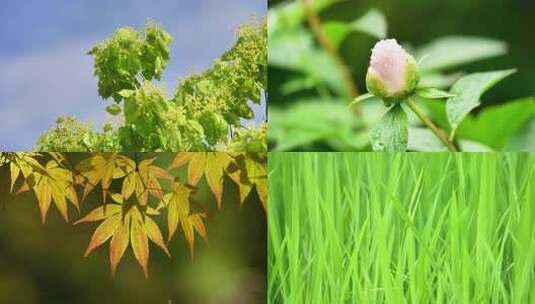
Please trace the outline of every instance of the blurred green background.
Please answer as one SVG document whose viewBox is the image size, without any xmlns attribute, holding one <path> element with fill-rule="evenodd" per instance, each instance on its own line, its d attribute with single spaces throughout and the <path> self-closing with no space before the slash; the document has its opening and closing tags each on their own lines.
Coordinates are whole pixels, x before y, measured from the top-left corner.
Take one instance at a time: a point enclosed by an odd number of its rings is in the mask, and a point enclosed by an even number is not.
<svg viewBox="0 0 535 304">
<path fill-rule="evenodd" d="M 196 234 L 195 259 L 191 260 L 186 241 L 180 228 L 169 245 L 172 258 L 168 258 L 159 248 L 150 242 L 149 279 L 145 279 L 142 272 L 129 247 L 119 265 L 116 276 L 112 277 L 109 268 L 109 242 L 105 243 L 85 259 L 83 254 L 98 223 L 72 225 L 73 221 L 81 217 L 71 207 L 70 214 L 70 223 L 65 223 L 54 206 L 51 207 L 45 224 L 41 224 L 39 210 L 33 193 L 27 192 L 16 196 L 6 193 L 9 189 L 9 172 L 0 167 L 1 202 L 0 207 L 0 303 L 20 304 L 45 303 L 197 303 L 265 303 L 266 287 L 266 215 L 256 194 L 250 195 L 244 205 L 240 208 L 237 187 L 226 178 L 222 210 L 217 210 L 214 199 L 203 177 L 193 198 L 208 209 L 208 217 L 205 222 L 209 243 L 205 243 Z M 97 193 L 92 193 L 82 205 L 81 210 L 84 215 L 98 205 Z M 154 217 L 166 239 L 167 235 L 166 215 L 165 210 L 162 215 Z M 166 167 L 172 161 L 174 154 L 159 154 L 156 164 Z M 184 180 L 186 168 L 173 170 Z M 73 158 L 81 159 L 85 155 L 79 154 Z"/>
<path fill-rule="evenodd" d="M 517 72 L 499 83 L 483 96 L 482 106 L 473 111 L 474 117 L 490 106 L 498 105 L 521 99 L 522 103 L 529 105 L 529 112 L 535 112 L 535 99 L 527 99 L 535 96 L 535 39 L 531 38 L 535 23 L 535 1 L 525 0 L 419 0 L 403 1 L 381 0 L 342 0 L 338 1 L 322 0 L 311 1 L 317 3 L 336 2 L 316 10 L 323 24 L 334 21 L 351 22 L 363 16 L 372 9 L 377 9 L 385 16 L 388 26 L 387 37 L 396 39 L 410 50 L 445 36 L 473 36 L 502 41 L 508 45 L 507 54 L 475 61 L 441 71 L 445 75 L 517 68 Z M 287 150 L 370 150 L 366 143 L 368 134 L 356 134 L 364 127 L 349 116 L 347 108 L 329 107 L 325 101 L 341 101 L 337 93 L 321 91 L 312 84 L 303 82 L 303 74 L 297 69 L 286 69 L 280 64 L 275 64 L 272 56 L 269 67 L 270 149 Z M 338 50 L 361 94 L 366 93 L 365 78 L 371 50 L 378 39 L 358 31 L 352 31 L 342 42 Z M 530 150 L 533 146 L 518 148 L 512 144 L 508 148 L 503 145 L 497 147 L 480 139 L 491 135 L 483 134 L 467 123 L 458 134 L 467 139 L 477 141 L 498 150 Z M 316 76 L 327 78 L 335 74 L 330 64 L 317 60 L 309 63 Z M 447 129 L 443 113 L 438 113 L 432 102 L 424 106 L 433 120 L 441 127 Z M 297 6 L 301 1 L 268 0 L 270 25 L 274 25 L 272 12 L 292 2 Z M 524 134 L 535 134 L 535 114 L 532 120 L 523 125 L 523 139 L 532 137 Z M 384 111 L 384 107 L 372 105 L 370 111 L 379 114 L 374 118 L 365 118 L 367 124 L 373 126 Z M 289 62 L 299 53 L 299 43 L 296 38 L 295 49 L 285 45 Z M 299 110 L 309 112 L 298 117 L 297 110 L 288 112 L 292 106 L 300 102 L 305 105 Z M 305 106 L 319 99 L 325 102 L 322 108 Z M 302 28 L 310 30 L 306 18 L 302 18 Z M 273 55 L 274 44 L 270 40 L 269 54 Z M 493 125 L 494 129 L 501 127 L 503 121 Z M 317 38 L 313 37 L 313 44 L 318 47 Z M 321 123 L 333 125 L 330 129 Z M 503 140 L 512 138 L 504 135 Z M 511 115 L 510 120 L 515 119 L 515 115 Z M 279 124 L 286 125 L 279 129 Z M 322 131 L 323 135 L 314 134 Z"/>
<path fill-rule="evenodd" d="M 470 72 L 518 67 L 518 72 L 504 81 L 486 95 L 485 104 L 491 104 L 535 94 L 535 40 L 532 33 L 535 28 L 535 1 L 527 0 L 421 0 L 400 1 L 386 0 L 343 0 L 323 10 L 320 14 L 321 20 L 330 20 L 351 21 L 363 15 L 371 8 L 378 8 L 385 16 L 388 23 L 388 37 L 416 46 L 427 43 L 436 38 L 448 35 L 461 35 L 478 36 L 502 40 L 508 44 L 509 50 L 507 55 L 463 66 L 463 71 Z M 352 33 L 343 43 L 340 49 L 340 53 L 348 65 L 361 92 L 365 91 L 365 76 L 369 61 L 370 51 L 377 39 L 358 33 Z M 287 71 L 271 68 L 269 72 L 269 87 L 270 105 L 284 102 L 279 87 L 289 76 Z M 268 0 L 270 8 L 279 3 L 293 1 Z"/>
</svg>

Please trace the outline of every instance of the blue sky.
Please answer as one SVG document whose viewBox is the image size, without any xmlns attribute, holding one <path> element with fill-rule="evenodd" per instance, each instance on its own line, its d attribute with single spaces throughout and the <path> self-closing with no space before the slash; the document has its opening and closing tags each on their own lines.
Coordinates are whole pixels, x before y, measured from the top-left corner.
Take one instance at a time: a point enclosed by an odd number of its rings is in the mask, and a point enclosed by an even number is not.
<svg viewBox="0 0 535 304">
<path fill-rule="evenodd" d="M 242 24 L 266 15 L 266 0 L 163 0 L 159 1 L 135 0 L 70 0 L 52 0 L 48 1 L 30 0 L 1 0 L 0 8 L 0 150 L 5 151 L 20 151 L 32 149 L 39 134 L 52 127 L 58 115 L 74 115 L 79 120 L 92 122 L 99 128 L 105 119 L 105 107 L 111 102 L 102 100 L 97 94 L 96 80 L 93 76 L 92 58 L 85 54 L 92 46 L 108 37 L 118 27 L 125 26 L 142 27 L 148 17 L 162 25 L 175 38 L 171 46 L 171 60 L 162 78 L 169 92 L 173 91 L 178 79 L 192 72 L 199 72 L 211 66 L 213 61 L 234 43 L 236 30 Z M 256 107 L 257 119 L 262 119 L 265 114 L 263 107 Z"/>
</svg>

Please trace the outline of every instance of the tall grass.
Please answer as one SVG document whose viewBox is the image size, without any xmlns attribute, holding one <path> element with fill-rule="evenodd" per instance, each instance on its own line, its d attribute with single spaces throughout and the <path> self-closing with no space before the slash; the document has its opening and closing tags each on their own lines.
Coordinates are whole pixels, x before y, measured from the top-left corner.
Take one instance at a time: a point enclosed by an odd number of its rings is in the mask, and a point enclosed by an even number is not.
<svg viewBox="0 0 535 304">
<path fill-rule="evenodd" d="M 269 153 L 268 267 L 268 303 L 535 303 L 535 154 L 395 154 L 373 153 Z"/>
</svg>

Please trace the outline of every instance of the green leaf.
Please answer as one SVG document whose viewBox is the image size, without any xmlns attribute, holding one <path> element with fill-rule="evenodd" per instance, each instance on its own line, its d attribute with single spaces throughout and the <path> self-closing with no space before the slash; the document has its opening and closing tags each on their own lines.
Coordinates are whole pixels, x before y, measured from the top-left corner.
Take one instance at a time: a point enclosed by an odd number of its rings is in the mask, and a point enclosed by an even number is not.
<svg viewBox="0 0 535 304">
<path fill-rule="evenodd" d="M 493 86 L 516 71 L 515 69 L 476 73 L 465 76 L 458 80 L 449 91 L 457 96 L 448 98 L 446 105 L 447 116 L 452 129 L 453 134 L 461 122 L 473 109 L 480 105 L 480 99 L 483 94 Z"/>
<path fill-rule="evenodd" d="M 296 70 L 302 69 L 302 58 L 305 54 L 313 52 L 313 42 L 311 34 L 303 28 L 288 29 L 287 31 L 275 33 L 268 36 L 269 53 L 268 60 L 269 64 L 281 68 Z"/>
<path fill-rule="evenodd" d="M 443 99 L 451 97 L 455 97 L 455 95 L 438 89 L 432 88 L 419 88 L 421 89 L 417 89 L 416 94 L 421 97 L 429 99 Z"/>
<path fill-rule="evenodd" d="M 352 23 L 352 28 L 354 29 L 370 35 L 379 39 L 384 39 L 387 35 L 387 22 L 385 17 L 382 12 L 376 9 L 371 9 L 363 16 Z"/>
<path fill-rule="evenodd" d="M 134 93 L 135 92 L 134 90 L 124 89 L 120 91 L 119 90 L 118 94 L 123 97 L 126 98 L 127 98 L 131 97 Z"/>
<path fill-rule="evenodd" d="M 481 142 L 491 147 L 499 150 L 503 149 L 508 142 L 510 138 L 531 120 L 535 118 L 535 98 L 526 98 L 512 101 L 495 106 L 488 107 L 482 110 L 476 117 L 470 116 L 466 117 L 457 129 L 456 133 L 458 137 L 464 138 Z"/>
<path fill-rule="evenodd" d="M 121 112 L 121 108 L 118 104 L 114 103 L 110 105 L 109 104 L 106 108 L 106 111 L 111 115 L 115 116 L 119 114 Z"/>
<path fill-rule="evenodd" d="M 526 152 L 530 152 L 535 151 L 535 118 L 532 118 L 526 123 L 524 125 L 517 133 L 513 135 L 507 144 L 505 151 Z"/>
<path fill-rule="evenodd" d="M 326 34 L 332 44 L 335 48 L 339 48 L 342 43 L 351 32 L 352 31 L 351 24 L 347 22 L 333 21 L 325 22 L 323 27 Z"/>
<path fill-rule="evenodd" d="M 458 73 L 448 74 L 447 75 L 438 73 L 432 73 L 426 74 L 421 75 L 421 79 L 417 87 L 424 88 L 432 87 L 435 88 L 449 88 L 456 81 L 463 76 L 462 73 Z"/>
<path fill-rule="evenodd" d="M 339 94 L 347 97 L 348 93 L 344 84 L 343 77 L 332 58 L 324 51 L 314 46 L 311 33 L 302 28 L 296 28 L 280 33 L 275 33 L 268 37 L 269 51 L 268 61 L 270 65 L 277 67 L 300 72 L 306 75 L 306 78 L 313 83 L 318 84 L 322 83 L 327 85 Z"/>
<path fill-rule="evenodd" d="M 270 119 L 269 126 L 268 137 L 270 141 L 275 143 L 274 151 L 285 151 L 298 148 L 306 150 L 306 146 L 316 142 L 326 143 L 331 146 L 342 146 L 347 147 L 351 146 L 353 150 L 358 149 L 363 149 L 368 143 L 368 139 L 354 131 L 360 124 L 353 114 L 342 102 L 335 101 L 327 102 L 314 99 L 300 100 L 294 105 L 287 109 L 282 109 L 274 107 L 269 107 L 269 115 Z"/>
<path fill-rule="evenodd" d="M 414 127 L 410 127 L 408 135 L 408 150 L 412 151 L 429 152 L 447 152 L 448 148 L 435 136 L 431 130 L 424 128 Z"/>
<path fill-rule="evenodd" d="M 326 22 L 324 25 L 324 29 L 332 44 L 337 48 L 338 48 L 346 37 L 353 31 L 358 31 L 376 38 L 381 39 L 385 38 L 387 34 L 387 21 L 383 14 L 378 9 L 371 9 L 363 16 L 352 22 L 344 22 L 336 21 Z"/>
<path fill-rule="evenodd" d="M 460 140 L 459 143 L 459 147 L 461 151 L 466 152 L 493 152 L 493 150 L 489 147 L 481 143 L 475 141 L 465 140 Z"/>
<path fill-rule="evenodd" d="M 408 150 L 412 151 L 427 152 L 448 152 L 448 148 L 435 136 L 431 130 L 425 128 L 409 127 L 409 133 Z M 485 145 L 481 143 L 474 141 L 464 140 L 460 140 L 458 144 L 459 144 L 460 150 L 464 152 L 492 152 L 492 149 Z"/>
<path fill-rule="evenodd" d="M 407 150 L 408 138 L 408 121 L 407 116 L 400 104 L 396 104 L 385 114 L 379 123 L 371 132 L 371 138 L 372 146 L 374 151 L 393 152 L 403 152 Z"/>
<path fill-rule="evenodd" d="M 283 3 L 269 9 L 268 15 L 269 25 L 269 36 L 276 32 L 282 32 L 300 25 L 305 20 L 306 16 L 304 8 L 300 0 L 295 2 Z M 314 0 L 316 1 L 311 1 L 313 9 L 317 12 L 319 12 L 324 9 L 341 0 Z"/>
<path fill-rule="evenodd" d="M 438 38 L 426 45 L 420 47 L 416 52 L 416 58 L 420 59 L 426 57 L 419 65 L 420 71 L 436 71 L 458 66 L 464 64 L 478 60 L 484 59 L 501 55 L 507 53 L 507 45 L 503 42 L 486 38 L 474 37 L 450 36 Z"/>
</svg>

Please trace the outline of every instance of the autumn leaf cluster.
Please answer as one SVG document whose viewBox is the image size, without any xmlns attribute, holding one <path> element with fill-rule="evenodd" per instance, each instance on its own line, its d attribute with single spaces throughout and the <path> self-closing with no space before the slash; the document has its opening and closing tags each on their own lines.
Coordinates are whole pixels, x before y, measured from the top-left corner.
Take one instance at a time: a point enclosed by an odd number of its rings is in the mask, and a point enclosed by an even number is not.
<svg viewBox="0 0 535 304">
<path fill-rule="evenodd" d="M 207 241 L 207 230 L 205 224 L 208 211 L 206 203 L 197 202 L 192 198 L 202 178 L 206 180 L 217 207 L 221 207 L 226 178 L 233 182 L 239 189 L 240 205 L 255 191 L 265 210 L 267 202 L 266 154 L 251 154 L 216 152 L 184 152 L 171 154 L 174 159 L 166 168 L 159 165 L 158 158 L 170 155 L 165 153 L 150 154 L 140 153 L 94 153 L 88 154 L 64 153 L 34 153 L 30 152 L 12 153 L 0 153 L 0 170 L 8 173 L 10 181 L 1 181 L 9 184 L 9 191 L 16 195 L 29 191 L 34 195 L 41 214 L 43 224 L 52 205 L 68 223 L 70 214 L 75 213 L 80 217 L 73 224 L 99 222 L 85 252 L 86 257 L 94 250 L 109 241 L 109 258 L 113 275 L 129 246 L 145 274 L 148 278 L 149 242 L 153 243 L 171 257 L 168 245 L 180 228 L 188 244 L 190 255 L 194 256 L 195 235 Z M 98 206 L 84 214 L 82 204 L 92 199 L 91 206 Z M 158 222 L 166 222 L 167 238 L 162 232 Z M 177 171 L 183 167 L 187 172 L 187 178 L 181 178 Z M 81 160 L 74 162 L 75 156 L 83 156 Z"/>
</svg>

